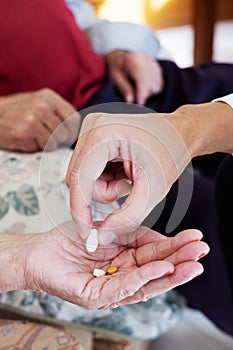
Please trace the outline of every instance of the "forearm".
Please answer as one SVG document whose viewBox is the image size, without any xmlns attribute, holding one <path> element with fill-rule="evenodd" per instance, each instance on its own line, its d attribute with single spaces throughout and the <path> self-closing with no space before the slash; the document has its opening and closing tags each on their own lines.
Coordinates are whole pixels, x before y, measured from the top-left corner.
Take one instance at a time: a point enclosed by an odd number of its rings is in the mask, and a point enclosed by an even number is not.
<svg viewBox="0 0 233 350">
<path fill-rule="evenodd" d="M 184 141 L 189 151 L 191 158 L 197 156 L 219 152 L 233 153 L 233 110 L 231 106 L 223 102 L 211 102 L 203 104 L 183 106 L 173 113 L 172 113 L 166 117 L 176 129 Z"/>
<path fill-rule="evenodd" d="M 0 292 L 4 292 L 14 290 L 25 289 L 25 266 L 28 249 L 27 241 L 30 239 L 30 235 L 8 234 L 0 234 Z"/>
</svg>

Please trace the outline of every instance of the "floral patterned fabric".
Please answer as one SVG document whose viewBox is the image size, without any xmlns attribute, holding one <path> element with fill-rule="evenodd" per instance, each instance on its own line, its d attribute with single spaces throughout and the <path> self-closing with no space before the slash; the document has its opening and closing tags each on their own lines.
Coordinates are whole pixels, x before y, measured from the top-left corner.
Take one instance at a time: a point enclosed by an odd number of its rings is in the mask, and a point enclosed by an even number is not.
<svg viewBox="0 0 233 350">
<path fill-rule="evenodd" d="M 65 176 L 72 150 L 63 148 L 53 152 L 28 154 L 0 152 L 0 232 L 23 233 L 41 232 L 47 230 L 60 223 L 71 219 L 69 207 L 69 193 L 65 183 Z M 146 302 L 124 306 L 110 310 L 89 310 L 44 293 L 20 290 L 0 294 L 0 304 L 13 306 L 21 310 L 38 315 L 43 315 L 69 322 L 83 324 L 122 333 L 140 339 L 152 339 L 163 333 L 178 321 L 184 306 L 184 299 L 178 294 L 172 291 L 163 294 Z M 95 220 L 101 220 L 108 213 L 117 207 L 117 203 L 106 206 L 93 203 L 92 210 Z"/>
</svg>

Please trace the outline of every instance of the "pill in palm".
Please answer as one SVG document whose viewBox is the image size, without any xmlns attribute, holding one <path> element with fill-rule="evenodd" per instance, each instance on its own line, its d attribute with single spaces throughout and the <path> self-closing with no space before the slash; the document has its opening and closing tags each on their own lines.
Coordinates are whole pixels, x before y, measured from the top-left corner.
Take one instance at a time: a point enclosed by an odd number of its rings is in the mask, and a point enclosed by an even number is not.
<svg viewBox="0 0 233 350">
<path fill-rule="evenodd" d="M 107 272 L 107 274 L 111 274 L 109 275 L 116 273 L 117 271 L 117 267 L 113 265 L 113 266 L 108 267 Z"/>
<path fill-rule="evenodd" d="M 97 249 L 98 245 L 98 233 L 97 229 L 92 229 L 86 241 L 86 250 L 89 252 L 93 252 Z"/>
<path fill-rule="evenodd" d="M 105 271 L 97 268 L 96 267 L 93 271 L 93 276 L 97 277 L 101 277 L 105 275 L 107 273 Z"/>
</svg>

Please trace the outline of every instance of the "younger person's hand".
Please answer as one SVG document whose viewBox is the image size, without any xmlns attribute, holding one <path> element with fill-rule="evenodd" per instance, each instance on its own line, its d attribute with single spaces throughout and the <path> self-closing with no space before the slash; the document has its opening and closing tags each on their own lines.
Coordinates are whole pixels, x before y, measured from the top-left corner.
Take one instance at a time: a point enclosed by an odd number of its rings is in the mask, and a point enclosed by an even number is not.
<svg viewBox="0 0 233 350">
<path fill-rule="evenodd" d="M 92 200 L 104 203 L 111 202 L 129 193 L 129 195 L 121 207 L 109 214 L 101 224 L 98 231 L 101 242 L 106 245 L 114 240 L 114 236 L 123 235 L 135 230 L 153 209 L 166 195 L 190 160 L 186 145 L 174 127 L 161 115 L 155 113 L 141 114 L 105 114 L 95 113 L 87 116 L 83 122 L 78 142 L 72 156 L 67 174 L 67 182 L 70 192 L 71 213 L 83 238 L 87 237 L 93 225 L 91 209 L 90 210 Z"/>
</svg>

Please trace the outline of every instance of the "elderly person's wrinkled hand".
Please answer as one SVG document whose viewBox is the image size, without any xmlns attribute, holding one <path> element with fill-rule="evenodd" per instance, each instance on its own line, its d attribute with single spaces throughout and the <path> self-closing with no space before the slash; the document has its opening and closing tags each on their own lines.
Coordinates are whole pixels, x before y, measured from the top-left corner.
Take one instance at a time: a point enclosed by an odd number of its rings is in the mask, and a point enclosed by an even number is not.
<svg viewBox="0 0 233 350">
<path fill-rule="evenodd" d="M 1 292 L 9 290 L 23 289 L 39 291 L 43 291 L 84 307 L 94 309 L 102 309 L 115 307 L 121 305 L 142 301 L 169 290 L 190 280 L 202 273 L 203 269 L 198 260 L 209 252 L 207 244 L 201 241 L 203 235 L 197 230 L 189 230 L 181 232 L 176 237 L 168 238 L 143 226 L 132 234 L 135 240 L 131 243 L 122 245 L 118 242 L 107 247 L 99 247 L 93 253 L 87 252 L 85 243 L 78 234 L 77 227 L 73 222 L 67 222 L 45 233 L 21 235 L 5 234 L 1 235 L 1 263 L 0 280 Z M 115 274 L 98 277 L 93 276 L 93 270 L 97 268 L 106 271 L 110 265 L 116 266 L 118 270 Z"/>
<path fill-rule="evenodd" d="M 35 152 L 45 148 L 50 151 L 55 149 L 61 144 L 65 144 L 76 137 L 78 133 L 78 125 L 76 132 L 73 124 L 67 119 L 76 112 L 75 108 L 58 94 L 51 90 L 46 88 L 34 92 L 20 93 L 0 98 L 0 148 L 12 151 Z M 60 124 L 62 125 L 50 139 L 50 137 Z M 47 143 L 49 139 L 49 145 Z"/>
<path fill-rule="evenodd" d="M 125 50 L 114 50 L 105 55 L 106 61 L 110 76 L 124 97 L 126 102 L 133 102 L 144 105 L 147 99 L 153 95 L 160 93 L 162 91 L 164 83 L 162 69 L 158 62 L 149 55 L 144 53 L 124 51 Z"/>
</svg>

